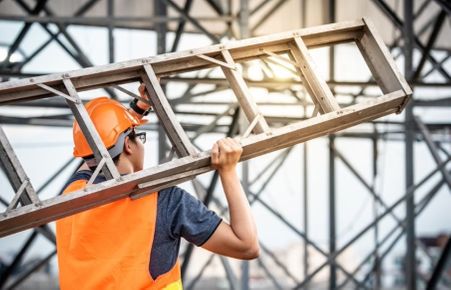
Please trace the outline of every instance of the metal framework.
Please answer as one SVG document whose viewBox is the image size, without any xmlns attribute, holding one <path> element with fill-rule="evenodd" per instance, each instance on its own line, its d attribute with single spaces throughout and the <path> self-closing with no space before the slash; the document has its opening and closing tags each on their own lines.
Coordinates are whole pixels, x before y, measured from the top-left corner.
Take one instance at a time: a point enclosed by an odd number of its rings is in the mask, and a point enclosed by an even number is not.
<svg viewBox="0 0 451 290">
<path fill-rule="evenodd" d="M 364 19 L 360 21 L 327 25 L 290 32 L 242 40 L 232 43 L 217 45 L 205 48 L 79 70 L 66 73 L 0 83 L 0 103 L 9 103 L 22 100 L 44 98 L 54 95 L 64 98 L 84 133 L 99 165 L 93 177 L 101 170 L 110 182 L 67 195 L 43 201 L 38 198 L 17 159 L 4 133 L 0 134 L 4 167 L 17 192 L 0 219 L 0 237 L 33 227 L 128 196 L 137 198 L 165 187 L 183 182 L 210 170 L 208 152 L 197 152 L 179 123 L 158 81 L 159 77 L 217 66 L 221 67 L 250 125 L 240 137 L 243 148 L 242 160 L 246 160 L 333 132 L 395 112 L 400 114 L 412 92 L 403 77 L 399 75 L 390 55 L 369 21 Z M 77 93 L 95 87 L 117 86 L 137 79 L 144 83 L 150 96 L 150 102 L 172 145 L 178 159 L 126 176 L 120 176 L 113 162 L 94 127 Z M 320 115 L 280 128 L 270 128 L 254 101 L 238 67 L 238 63 L 248 60 L 258 59 L 268 53 L 272 55 L 287 53 L 291 57 L 296 68 Z M 307 47 L 330 45 L 350 41 L 356 41 L 384 95 L 373 100 L 341 108 L 327 85 L 316 73 Z M 17 208 L 20 199 L 22 207 Z"/>
<path fill-rule="evenodd" d="M 92 203 L 86 202 L 82 206 L 94 206 L 128 195 L 137 184 L 136 197 L 143 192 L 183 181 L 208 170 L 208 153 L 197 153 L 194 139 L 208 132 L 219 132 L 234 136 L 239 132 L 238 120 L 240 110 L 247 116 L 249 126 L 241 130 L 241 135 L 251 135 L 243 140 L 246 159 L 345 128 L 401 109 L 409 92 L 407 84 L 401 81 L 392 63 L 378 62 L 390 58 L 387 51 L 372 49 L 384 47 L 365 20 L 336 26 L 332 25 L 299 30 L 297 35 L 290 33 L 213 46 L 199 51 L 176 53 L 71 72 L 67 75 L 57 75 L 38 77 L 22 72 L 22 68 L 51 43 L 55 42 L 83 67 L 92 66 L 90 60 L 67 30 L 73 24 L 108 27 L 109 61 L 114 62 L 114 28 L 151 29 L 157 32 L 157 54 L 166 53 L 166 33 L 174 30 L 175 36 L 170 51 L 176 51 L 188 23 L 197 32 L 205 35 L 214 43 L 219 43 L 224 36 L 243 38 L 251 36 L 279 10 L 291 1 L 260 1 L 252 6 L 245 0 L 240 0 L 238 12 L 232 8 L 232 1 L 202 0 L 215 15 L 201 17 L 190 15 L 194 1 L 186 1 L 154 0 L 153 17 L 115 17 L 115 1 L 105 1 L 107 9 L 105 17 L 83 16 L 101 1 L 89 0 L 80 5 L 73 17 L 59 17 L 51 8 L 51 1 L 39 0 L 32 6 L 21 0 L 14 0 L 27 16 L 0 15 L 0 20 L 24 21 L 24 26 L 13 43 L 9 44 L 6 60 L 0 64 L 0 77 L 4 80 L 16 77 L 33 77 L 32 80 L 16 80 L 0 85 L 0 101 L 5 104 L 23 100 L 18 106 L 41 107 L 70 107 L 77 120 L 86 120 L 77 92 L 104 86 L 112 98 L 118 98 L 116 91 L 126 91 L 121 84 L 142 79 L 153 96 L 155 111 L 162 123 L 155 128 L 159 133 L 160 161 L 165 158 L 171 146 L 167 146 L 166 134 L 179 158 L 143 172 L 120 180 L 89 122 L 85 122 L 84 132 L 91 135 L 97 158 L 104 161 L 104 173 L 114 179 L 105 183 L 124 191 L 110 199 L 101 194 L 107 191 L 94 186 L 74 199 L 59 197 L 41 201 L 17 161 L 2 130 L 2 163 L 16 193 L 12 201 L 0 200 L 6 209 L 0 221 L 2 235 L 45 223 L 58 217 L 68 208 L 78 208 L 70 203 L 88 194 L 99 197 Z M 379 289 L 381 284 L 381 263 L 399 241 L 406 235 L 406 288 L 415 289 L 419 280 L 430 289 L 438 285 L 449 250 L 449 241 L 439 260 L 430 262 L 437 265 L 430 280 L 417 274 L 415 251 L 422 250 L 416 242 L 414 221 L 444 185 L 451 189 L 449 166 L 450 156 L 439 134 L 450 127 L 449 120 L 441 124 L 424 123 L 415 112 L 415 107 L 449 106 L 451 98 L 424 100 L 414 90 L 413 99 L 406 109 L 405 122 L 391 123 L 396 129 L 382 131 L 374 121 L 374 132 L 344 132 L 329 137 L 329 248 L 325 251 L 309 237 L 308 176 L 308 147 L 304 145 L 304 180 L 303 229 L 296 226 L 261 197 L 272 178 L 293 151 L 290 147 L 281 152 L 250 181 L 243 175 L 243 182 L 251 204 L 259 204 L 304 241 L 304 273 L 294 273 L 261 241 L 262 257 L 258 259 L 258 267 L 266 274 L 275 289 L 291 288 L 300 289 L 312 288 L 312 281 L 325 267 L 329 268 L 329 289 L 339 289 L 350 286 Z M 450 89 L 450 70 L 445 66 L 450 54 L 449 48 L 436 47 L 437 40 L 450 15 L 450 5 L 445 1 L 422 1 L 405 0 L 401 15 L 385 0 L 369 1 L 385 15 L 400 32 L 394 42 L 388 44 L 395 57 L 404 57 L 404 73 L 411 87 L 438 87 Z M 367 190 L 374 200 L 375 213 L 374 220 L 348 241 L 337 246 L 336 221 L 336 189 L 337 161 L 342 163 Z M 307 48 L 338 43 L 355 40 L 372 71 L 375 81 L 361 82 L 336 81 L 334 71 L 334 49 L 330 49 L 330 75 L 327 81 L 319 78 L 309 58 Z M 406 190 L 395 203 L 387 204 L 374 187 L 374 181 L 377 177 L 378 143 L 382 140 L 396 140 L 400 137 L 406 144 Z M 259 103 L 250 102 L 248 86 L 260 86 L 272 91 L 280 90 L 293 95 L 300 107 L 315 106 L 313 117 L 306 113 L 300 118 L 262 116 L 258 110 Z M 174 122 L 174 114 L 200 114 L 177 108 L 182 104 L 196 104 L 196 96 L 227 89 L 230 84 L 241 106 L 230 106 L 221 114 L 205 112 L 201 114 L 216 116 L 213 122 L 202 125 Z M 347 137 L 371 139 L 373 143 L 373 182 L 366 180 L 349 159 L 335 145 L 337 140 Z M 11 275 L 39 233 L 54 242 L 54 235 L 46 225 L 34 229 L 18 254 L 0 278 L 0 287 L 14 288 L 55 255 L 55 251 L 13 279 Z M 336 259 L 365 234 L 374 230 L 375 248 L 352 270 L 343 267 Z M 10 62 L 10 58 L 18 49 L 33 22 L 39 23 L 49 35 L 49 39 L 19 63 Z M 416 140 L 424 141 L 438 167 L 414 183 L 414 144 Z M 54 126 L 71 126 L 71 113 L 50 118 L 46 116 L 29 118 L 0 116 L 1 124 L 50 124 Z M 214 195 L 218 178 L 215 173 L 207 186 L 196 179 L 192 180 L 196 192 L 206 205 L 213 204 L 225 211 L 224 205 Z M 249 266 L 243 263 L 241 281 L 227 259 L 220 258 L 231 289 L 249 289 Z M 245 64 L 255 56 L 263 66 L 267 66 L 265 78 L 261 81 L 249 80 L 246 75 Z M 301 76 L 301 80 L 273 81 L 269 64 L 282 65 Z M 226 78 L 188 77 L 174 73 L 220 66 Z M 166 100 L 164 83 L 179 82 L 189 84 L 181 98 Z M 335 89 L 347 85 L 362 87 L 359 93 L 350 93 L 352 101 L 343 103 Z M 437 16 L 414 30 L 415 21 L 432 6 L 438 8 Z M 325 22 L 336 22 L 336 2 L 328 0 L 323 13 Z M 184 281 L 187 289 L 194 288 L 213 259 L 213 254 L 198 274 Z M 383 236 L 378 231 L 378 224 L 388 217 L 396 222 L 394 228 Z M 443 178 L 429 188 L 422 199 L 413 199 L 419 188 L 427 188 L 429 179 L 438 174 Z M 190 245 L 183 252 L 182 272 L 186 275 L 193 249 Z M 269 260 L 284 273 L 287 283 L 278 280 L 267 266 Z M 223 33 L 211 32 L 205 21 L 223 22 L 226 28 Z M 325 262 L 312 268 L 309 261 L 312 250 L 325 258 Z M 366 88 L 379 85 L 385 97 L 373 98 Z M 292 89 L 303 84 L 310 98 L 300 97 Z M 214 89 L 194 93 L 197 86 L 203 83 L 214 84 Z M 432 73 L 439 74 L 445 82 L 430 82 L 428 77 Z M 401 217 L 393 212 L 402 205 L 406 207 L 406 217 Z M 253 193 L 250 187 L 268 176 L 261 187 Z M 437 49 L 448 55 L 439 61 L 433 53 Z M 417 65 L 412 56 L 415 51 L 422 53 Z M 231 119 L 229 127 L 218 123 L 226 117 Z M 243 75 L 236 68 L 237 63 L 244 63 Z M 363 96 L 370 101 L 366 105 L 356 101 Z M 310 2 L 302 0 L 302 14 Z M 63 97 L 39 100 L 56 94 Z M 168 16 L 168 10 L 177 12 L 177 16 Z M 57 24 L 57 32 L 49 28 L 51 24 Z M 282 128 L 293 121 L 300 123 Z M 363 119 L 358 112 L 368 112 Z M 155 76 L 162 77 L 160 86 Z M 185 132 L 194 132 L 194 138 Z M 267 142 L 274 145 L 267 149 Z M 337 30 L 328 34 L 328 29 Z M 22 207 L 14 209 L 20 203 Z"/>
</svg>

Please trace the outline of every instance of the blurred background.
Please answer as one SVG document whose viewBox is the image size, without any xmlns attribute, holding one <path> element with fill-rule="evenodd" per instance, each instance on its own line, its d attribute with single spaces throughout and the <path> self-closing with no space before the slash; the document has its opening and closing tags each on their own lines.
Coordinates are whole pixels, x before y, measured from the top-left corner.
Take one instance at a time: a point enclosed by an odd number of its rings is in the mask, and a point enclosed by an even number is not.
<svg viewBox="0 0 451 290">
<path fill-rule="evenodd" d="M 451 176 L 449 163 L 451 151 L 451 3 L 446 0 L 126 0 L 0 0 L 0 78 L 1 82 L 191 49 L 257 36 L 366 17 L 372 21 L 413 90 L 413 98 L 403 113 L 364 123 L 346 130 L 247 161 L 240 166 L 240 174 L 257 222 L 262 252 L 258 259 L 244 262 L 212 255 L 204 250 L 183 244 L 180 253 L 185 289 L 451 289 L 450 241 L 451 225 Z M 72 114 L 62 98 L 49 98 L 0 106 L 0 123 L 41 200 L 56 196 L 81 162 L 72 157 Z M 161 82 L 179 121 L 199 150 L 208 150 L 216 139 L 245 130 L 247 123 L 240 115 L 235 98 L 219 68 L 161 78 Z M 248 62 L 241 65 L 252 95 L 271 127 L 279 127 L 312 117 L 313 104 L 301 81 L 282 60 L 270 57 L 260 62 Z M 52 223 L 47 234 L 32 229 L 0 239 L 0 289 L 58 289 L 58 270 Z M 321 77 L 325 79 L 342 108 L 382 95 L 356 45 L 347 43 L 309 50 Z M 209 173 L 181 185 L 227 219 L 225 198 L 217 180 Z M 145 167 L 152 167 L 166 160 L 170 147 L 155 115 L 151 113 L 148 119 Z M 85 101 L 103 94 L 127 104 L 132 98 L 122 91 L 111 87 L 81 92 L 80 97 Z M 4 172 L 0 171 L 0 211 L 4 211 L 14 192 Z M 137 92 L 138 82 L 122 86 L 130 91 Z"/>
</svg>

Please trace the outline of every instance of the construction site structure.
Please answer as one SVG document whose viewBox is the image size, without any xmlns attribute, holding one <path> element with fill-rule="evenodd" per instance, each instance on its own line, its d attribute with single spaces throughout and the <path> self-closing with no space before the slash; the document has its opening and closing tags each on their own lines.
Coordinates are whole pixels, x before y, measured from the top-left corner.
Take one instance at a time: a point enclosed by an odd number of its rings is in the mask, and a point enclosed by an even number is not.
<svg viewBox="0 0 451 290">
<path fill-rule="evenodd" d="M 242 135 L 240 141 L 243 148 L 242 161 L 293 145 L 393 113 L 400 113 L 412 92 L 405 80 L 399 73 L 390 54 L 369 20 L 363 19 L 358 21 L 333 24 L 244 40 L 183 52 L 163 55 L 64 73 L 0 83 L 0 104 L 56 96 L 63 97 L 72 111 L 92 149 L 99 165 L 93 175 L 90 184 L 101 170 L 109 180 L 99 185 L 91 185 L 87 189 L 45 200 L 40 200 L 22 167 L 18 161 L 4 132 L 0 135 L 3 164 L 16 193 L 0 219 L 0 237 L 33 227 L 41 226 L 51 221 L 126 197 L 137 198 L 156 191 L 191 179 L 198 175 L 211 170 L 209 152 L 197 152 L 179 123 L 158 81 L 159 77 L 216 66 L 221 67 L 249 123 L 249 127 Z M 157 166 L 124 176 L 120 175 L 94 127 L 77 92 L 98 87 L 116 86 L 137 80 L 144 82 L 150 97 L 150 101 L 176 153 L 179 158 Z M 312 118 L 280 128 L 270 128 L 254 102 L 238 65 L 241 62 L 268 56 L 274 56 L 290 62 L 297 71 L 315 106 Z M 356 42 L 383 94 L 378 98 L 343 108 L 339 106 L 326 82 L 319 77 L 307 48 L 338 44 L 344 42 Z M 290 56 L 284 59 L 283 54 Z"/>
<path fill-rule="evenodd" d="M 7 133 L 15 133 L 16 125 L 55 127 L 72 125 L 74 113 L 39 114 L 27 116 L 26 112 L 36 108 L 50 108 L 55 111 L 65 108 L 79 107 L 69 88 L 73 86 L 84 102 L 87 90 L 104 87 L 108 96 L 125 102 L 122 93 L 137 97 L 122 86 L 129 78 L 114 79 L 115 73 L 102 75 L 114 83 L 96 80 L 98 86 L 88 82 L 95 74 L 79 83 L 71 71 L 68 76 L 53 75 L 53 83 L 36 77 L 54 70 L 46 66 L 37 68 L 33 60 L 41 60 L 41 52 L 54 45 L 73 63 L 72 67 L 89 67 L 96 63 L 112 63 L 122 58 L 118 35 L 125 29 L 156 35 L 155 45 L 160 56 L 142 59 L 135 72 L 127 71 L 135 80 L 151 82 L 148 63 L 162 85 L 187 84 L 186 90 L 181 96 L 168 100 L 176 116 L 199 116 L 199 123 L 181 120 L 194 148 L 197 137 L 213 133 L 235 136 L 238 111 L 248 105 L 248 127 L 241 130 L 249 158 L 266 152 L 262 147 L 266 138 L 281 148 L 289 143 L 315 138 L 310 129 L 334 132 L 346 127 L 329 127 L 334 112 L 346 112 L 363 99 L 380 101 L 401 86 L 389 82 L 388 94 L 366 58 L 374 79 L 353 78 L 347 81 L 342 78 L 341 43 L 333 33 L 314 33 L 318 28 L 302 30 L 300 37 L 308 49 L 330 45 L 321 40 L 322 35 L 334 39 L 328 51 L 326 81 L 341 108 L 337 109 L 329 100 L 315 101 L 324 81 L 308 86 L 294 53 L 268 49 L 260 53 L 259 60 L 263 69 L 272 70 L 267 64 L 283 63 L 286 69 L 304 79 L 272 80 L 267 75 L 260 81 L 250 78 L 246 70 L 247 58 L 234 48 L 239 42 L 223 44 L 239 68 L 228 62 L 219 45 L 195 52 L 193 63 L 210 67 L 220 67 L 228 79 L 213 77 L 209 74 L 198 77 L 183 74 L 171 75 L 157 64 L 177 55 L 163 53 L 177 51 L 184 37 L 201 36 L 213 43 L 265 34 L 269 31 L 278 31 L 358 18 L 369 14 L 413 90 L 412 99 L 399 118 L 372 121 L 349 130 L 271 154 L 269 165 L 259 168 L 251 167 L 253 178 L 245 178 L 247 162 L 243 162 L 243 185 L 251 205 L 280 224 L 280 230 L 298 237 L 304 253 L 289 259 L 269 245 L 263 236 L 260 240 L 262 255 L 255 262 L 240 262 L 240 269 L 231 269 L 229 259 L 212 255 L 205 261 L 197 261 L 199 252 L 189 245 L 181 248 L 182 268 L 186 290 L 200 284 L 214 261 L 219 261 L 224 268 L 224 276 L 232 290 L 255 288 L 255 273 L 263 273 L 272 289 L 316 289 L 321 278 L 330 290 L 346 287 L 365 289 L 381 289 L 392 272 L 386 270 L 393 253 L 402 248 L 402 288 L 413 289 L 451 285 L 445 266 L 451 247 L 449 238 L 436 257 L 429 255 L 417 238 L 424 229 L 424 216 L 437 215 L 437 201 L 450 192 L 449 118 L 441 114 L 451 107 L 449 92 L 451 85 L 449 31 L 450 3 L 442 0 L 323 0 L 278 1 L 220 0 L 181 1 L 169 0 L 139 1 L 89 0 L 77 2 L 5 0 L 0 2 L 0 20 L 9 27 L 19 27 L 9 40 L 2 36 L 0 49 L 7 48 L 6 58 L 0 65 L 1 81 L 15 78 L 32 77 L 36 83 L 9 82 L 27 87 L 22 102 L 13 98 L 3 103 L 0 122 Z M 178 154 L 179 159 L 158 166 L 145 178 L 141 175 L 119 181 L 113 178 L 104 184 L 127 184 L 135 188 L 122 195 L 111 191 L 115 199 L 131 195 L 136 198 L 154 188 L 180 182 L 191 176 L 173 170 L 180 165 L 195 165 L 186 171 L 196 176 L 208 168 L 208 152 L 194 153 L 176 123 L 168 129 L 152 124 L 146 128 L 158 129 L 159 159 L 164 159 L 169 150 L 164 135 L 181 139 L 168 156 Z M 73 159 L 63 163 L 39 188 L 29 183 L 12 150 L 0 154 L 9 166 L 15 193 L 4 192 L 0 199 L 6 214 L 1 221 L 30 222 L 31 216 L 41 218 L 39 211 L 46 208 L 54 220 L 62 205 L 55 199 L 43 200 L 42 190 L 58 182 L 74 164 Z M 261 100 L 256 107 L 241 102 L 220 114 L 208 108 L 208 102 L 198 101 L 196 97 L 227 89 L 233 84 L 226 72 L 242 74 L 247 86 L 261 87 L 270 92 L 282 91 L 297 100 L 291 106 L 304 107 L 304 117 L 273 116 L 264 114 L 264 118 L 255 118 L 263 109 Z M 0 274 L 0 288 L 13 289 L 30 281 L 36 271 L 54 260 L 57 250 L 39 251 L 43 256 L 35 261 L 26 255 L 42 244 L 35 241 L 42 237 L 54 248 L 55 240 L 51 227 L 45 225 L 2 239 L 17 244 L 17 253 Z M 300 191 L 301 203 L 294 203 L 301 216 L 301 223 L 286 210 L 268 202 L 271 180 L 292 160 L 301 157 L 301 186 L 294 189 Z M 366 220 L 355 221 L 349 236 L 343 236 L 342 194 L 371 199 L 374 212 L 365 210 Z M 205 175 L 191 180 L 195 193 L 208 206 L 216 206 L 224 213 L 226 209 L 214 193 L 218 177 L 212 174 L 211 182 Z M 89 34 L 100 29 L 105 32 L 105 59 L 93 61 L 96 54 L 86 49 L 84 40 L 74 34 L 81 26 Z M 312 207 L 320 190 L 311 191 L 313 177 L 320 175 L 328 190 L 320 207 Z M 326 209 L 327 222 L 322 227 L 328 238 L 319 239 L 311 226 L 320 209 Z M 358 154 L 347 154 L 341 146 L 349 141 L 364 145 L 368 162 L 363 163 Z M 368 252 L 355 258 L 354 268 L 340 258 L 359 245 L 363 239 Z M 311 164 L 319 162 L 313 152 L 325 143 L 327 169 L 316 172 Z M 375 184 L 386 176 L 397 179 L 399 186 L 382 189 Z M 384 160 L 386 145 L 401 151 L 396 160 Z M 42 31 L 41 44 L 25 45 L 30 34 L 37 37 L 35 27 Z M 416 263 L 420 256 L 424 258 L 432 275 L 425 275 Z M 3 236 L 23 229 L 4 226 Z M 104 175 L 111 175 L 109 160 L 104 158 Z M 94 196 L 101 188 L 80 193 L 80 197 Z M 352 41 L 339 32 L 339 37 L 358 45 L 363 33 Z M 298 128 L 296 122 L 279 131 L 279 126 L 306 118 Z M 339 187 L 343 182 L 356 184 L 351 191 Z M 349 118 L 338 119 L 346 123 L 360 116 L 345 113 Z M 317 108 L 313 114 L 305 109 L 306 98 L 309 108 L 314 104 Z M 273 132 L 287 133 L 289 140 L 277 135 L 271 139 Z M 2 133 L 3 148 L 12 148 Z M 290 259 L 302 265 L 302 270 L 291 266 Z M 397 111 L 394 99 L 386 110 Z M 214 120 L 202 125 L 201 118 L 208 116 Z M 347 212 L 360 210 L 354 205 L 345 208 Z M 97 194 L 96 202 L 110 202 Z M 300 132 L 289 135 L 293 124 Z M 42 221 L 22 227 L 27 228 L 46 222 Z M 290 35 L 290 46 L 298 46 Z M 40 199 L 26 193 L 36 191 Z M 373 94 L 376 84 L 382 93 Z M 23 149 L 14 147 L 20 158 Z M 53 211 L 49 210 L 50 201 L 55 201 Z M 191 52 L 182 52 L 187 61 Z M 380 170 L 382 163 L 392 168 Z M 429 112 L 434 112 L 437 118 L 430 118 Z M 8 136 L 12 144 L 19 142 Z M 24 208 L 31 210 L 27 218 Z M 78 199 L 83 204 L 90 204 L 86 200 Z M 229 103 L 221 100 L 214 105 Z M 24 59 L 14 59 L 19 53 Z M 398 171 L 391 170 L 403 164 Z"/>
</svg>

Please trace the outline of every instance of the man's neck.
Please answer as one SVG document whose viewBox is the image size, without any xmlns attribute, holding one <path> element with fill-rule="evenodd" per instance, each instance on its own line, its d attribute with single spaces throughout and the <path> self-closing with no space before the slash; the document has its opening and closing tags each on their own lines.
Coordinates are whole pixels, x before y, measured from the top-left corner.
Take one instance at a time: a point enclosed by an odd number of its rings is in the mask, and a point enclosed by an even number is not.
<svg viewBox="0 0 451 290">
<path fill-rule="evenodd" d="M 119 160 L 118 164 L 116 166 L 120 174 L 123 175 L 129 174 L 134 172 L 134 170 L 132 165 L 130 162 L 123 160 Z M 78 170 L 90 170 L 90 169 L 85 162 Z"/>
<path fill-rule="evenodd" d="M 118 164 L 116 166 L 118 170 L 118 172 L 122 175 L 124 175 L 129 174 L 134 172 L 134 171 L 133 167 L 131 163 L 126 161 L 127 160 L 119 160 Z"/>
</svg>

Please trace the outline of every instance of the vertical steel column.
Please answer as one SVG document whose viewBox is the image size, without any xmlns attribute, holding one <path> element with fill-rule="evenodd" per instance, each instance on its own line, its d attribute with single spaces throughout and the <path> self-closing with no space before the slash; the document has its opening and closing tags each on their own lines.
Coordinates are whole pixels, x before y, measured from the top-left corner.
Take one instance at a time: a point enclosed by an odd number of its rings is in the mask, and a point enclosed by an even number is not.
<svg viewBox="0 0 451 290">
<path fill-rule="evenodd" d="M 175 52 L 177 50 L 182 34 L 183 33 L 185 28 L 186 21 L 187 20 L 182 17 L 179 22 L 177 29 L 175 33 L 175 37 L 172 45 L 171 52 Z M 188 15 L 192 5 L 193 0 L 186 0 L 185 5 L 183 9 L 183 12 L 187 15 Z"/>
<path fill-rule="evenodd" d="M 378 215 L 378 200 L 376 194 L 377 194 L 376 189 L 376 182 L 378 174 L 378 137 L 379 139 L 377 128 L 374 124 L 374 133 L 372 137 L 373 165 L 373 175 L 372 190 L 375 195 L 373 199 L 373 204 L 374 218 L 376 219 Z M 375 242 L 374 257 L 374 277 L 375 277 L 374 281 L 373 289 L 379 290 L 381 286 L 381 274 L 379 254 L 379 233 L 378 222 L 374 226 L 374 238 Z"/>
<path fill-rule="evenodd" d="M 304 227 L 304 233 L 307 240 L 308 238 L 308 145 L 306 141 L 303 145 L 303 177 L 304 183 L 303 187 L 304 197 L 304 211 L 303 215 Z M 308 244 L 304 239 L 304 271 L 303 269 L 304 279 L 308 276 L 309 265 Z M 307 282 L 304 287 L 305 290 L 309 290 L 309 285 Z"/>
<path fill-rule="evenodd" d="M 115 59 L 115 53 L 114 46 L 115 48 L 114 39 L 114 21 L 111 20 L 114 16 L 114 0 L 108 0 L 107 5 L 107 14 L 110 21 L 108 25 L 108 36 L 109 56 L 109 63 L 114 63 Z"/>
<path fill-rule="evenodd" d="M 240 6 L 239 21 L 240 35 L 241 39 L 248 38 L 250 37 L 249 20 L 250 13 L 249 8 L 249 0 L 240 0 Z"/>
<path fill-rule="evenodd" d="M 249 261 L 242 261 L 241 268 L 242 272 L 241 281 L 241 289 L 244 290 L 249 290 Z M 249 191 L 249 166 L 250 160 L 247 161 L 242 163 L 242 185 L 245 192 L 248 193 Z"/>
<path fill-rule="evenodd" d="M 226 9 L 226 15 L 232 18 L 234 16 L 233 5 L 233 1 L 231 0 L 227 0 Z M 233 29 L 233 24 L 234 20 L 229 20 L 227 21 L 226 22 L 227 30 L 227 34 L 226 34 L 229 38 L 233 38 L 234 34 Z"/>
<path fill-rule="evenodd" d="M 336 220 L 335 197 L 336 193 L 335 178 L 335 135 L 330 135 L 329 138 L 330 145 L 329 148 L 329 255 L 333 257 L 330 264 L 330 274 L 329 289 L 336 289 L 337 285 L 337 270 L 335 262 L 336 242 Z M 334 46 L 330 46 L 329 51 L 329 81 L 333 81 L 335 77 L 335 53 Z M 329 22 L 335 22 L 335 0 L 328 0 L 328 18 Z"/>
<path fill-rule="evenodd" d="M 38 232 L 37 230 L 33 230 L 31 234 L 26 241 L 20 250 L 15 256 L 13 260 L 9 266 L 3 271 L 1 276 L 0 277 L 0 289 L 3 289 L 3 287 L 6 283 L 13 272 L 15 270 L 18 268 L 24 256 L 32 245 L 37 237 L 38 237 Z"/>
<path fill-rule="evenodd" d="M 406 261 L 406 288 L 412 290 L 416 290 L 416 263 L 415 228 L 414 193 L 406 198 Z M 404 74 L 408 82 L 411 81 L 413 69 L 413 57 L 414 37 L 413 0 L 404 0 L 404 25 L 403 29 L 404 35 Z M 414 161 L 414 148 L 413 144 L 414 140 L 413 121 L 413 101 L 406 107 L 405 124 L 405 168 L 406 188 L 408 188 L 414 184 Z"/>
<path fill-rule="evenodd" d="M 155 24 L 155 29 L 157 36 L 157 54 L 162 54 L 166 52 L 166 43 L 167 23 L 163 21 L 164 22 L 159 22 Z M 165 160 L 167 149 L 168 151 L 165 132 L 164 128 L 160 122 L 158 124 L 158 158 L 159 162 Z M 156 18 L 161 17 L 167 17 L 167 4 L 160 0 L 154 0 L 154 15 Z M 162 84 L 162 88 L 165 93 L 166 90 L 166 86 Z"/>
<path fill-rule="evenodd" d="M 431 277 L 426 286 L 426 290 L 431 290 L 436 289 L 437 284 L 438 285 L 443 274 L 446 270 L 446 266 L 449 260 L 450 255 L 451 251 L 451 238 L 449 235 L 447 242 L 442 251 L 442 253 L 432 273 Z"/>
<path fill-rule="evenodd" d="M 303 187 L 304 199 L 304 210 L 303 215 L 304 229 L 304 233 L 307 240 L 309 236 L 308 219 L 308 158 L 308 142 L 304 142 L 303 147 L 303 177 L 304 183 Z M 303 277 L 305 280 L 308 276 L 309 268 L 309 261 L 308 244 L 304 239 L 303 258 L 303 267 L 304 265 L 303 273 Z M 307 5 L 307 0 L 301 0 L 301 26 L 302 28 L 306 27 Z M 307 104 L 306 97 L 304 94 L 304 114 L 307 118 Z M 304 290 L 309 290 L 309 281 L 304 286 Z"/>
<path fill-rule="evenodd" d="M 335 201 L 335 139 L 335 135 L 330 135 L 329 138 L 329 248 L 330 266 L 329 289 L 333 290 L 336 289 L 336 266 L 335 262 L 336 256 L 336 224 Z"/>
<path fill-rule="evenodd" d="M 249 22 L 249 0 L 240 0 L 240 9 L 239 20 L 240 36 L 242 39 L 250 37 Z M 242 272 L 241 281 L 241 290 L 249 290 L 249 261 L 242 261 L 241 268 Z M 249 175 L 248 177 L 249 169 L 248 161 L 242 162 L 242 185 L 245 192 L 249 192 Z M 244 70 L 244 75 L 248 75 L 245 69 Z M 241 117 L 244 117 L 244 114 L 241 114 Z M 246 127 L 241 129 L 246 130 Z M 243 110 L 239 112 L 244 113 Z"/>
</svg>

